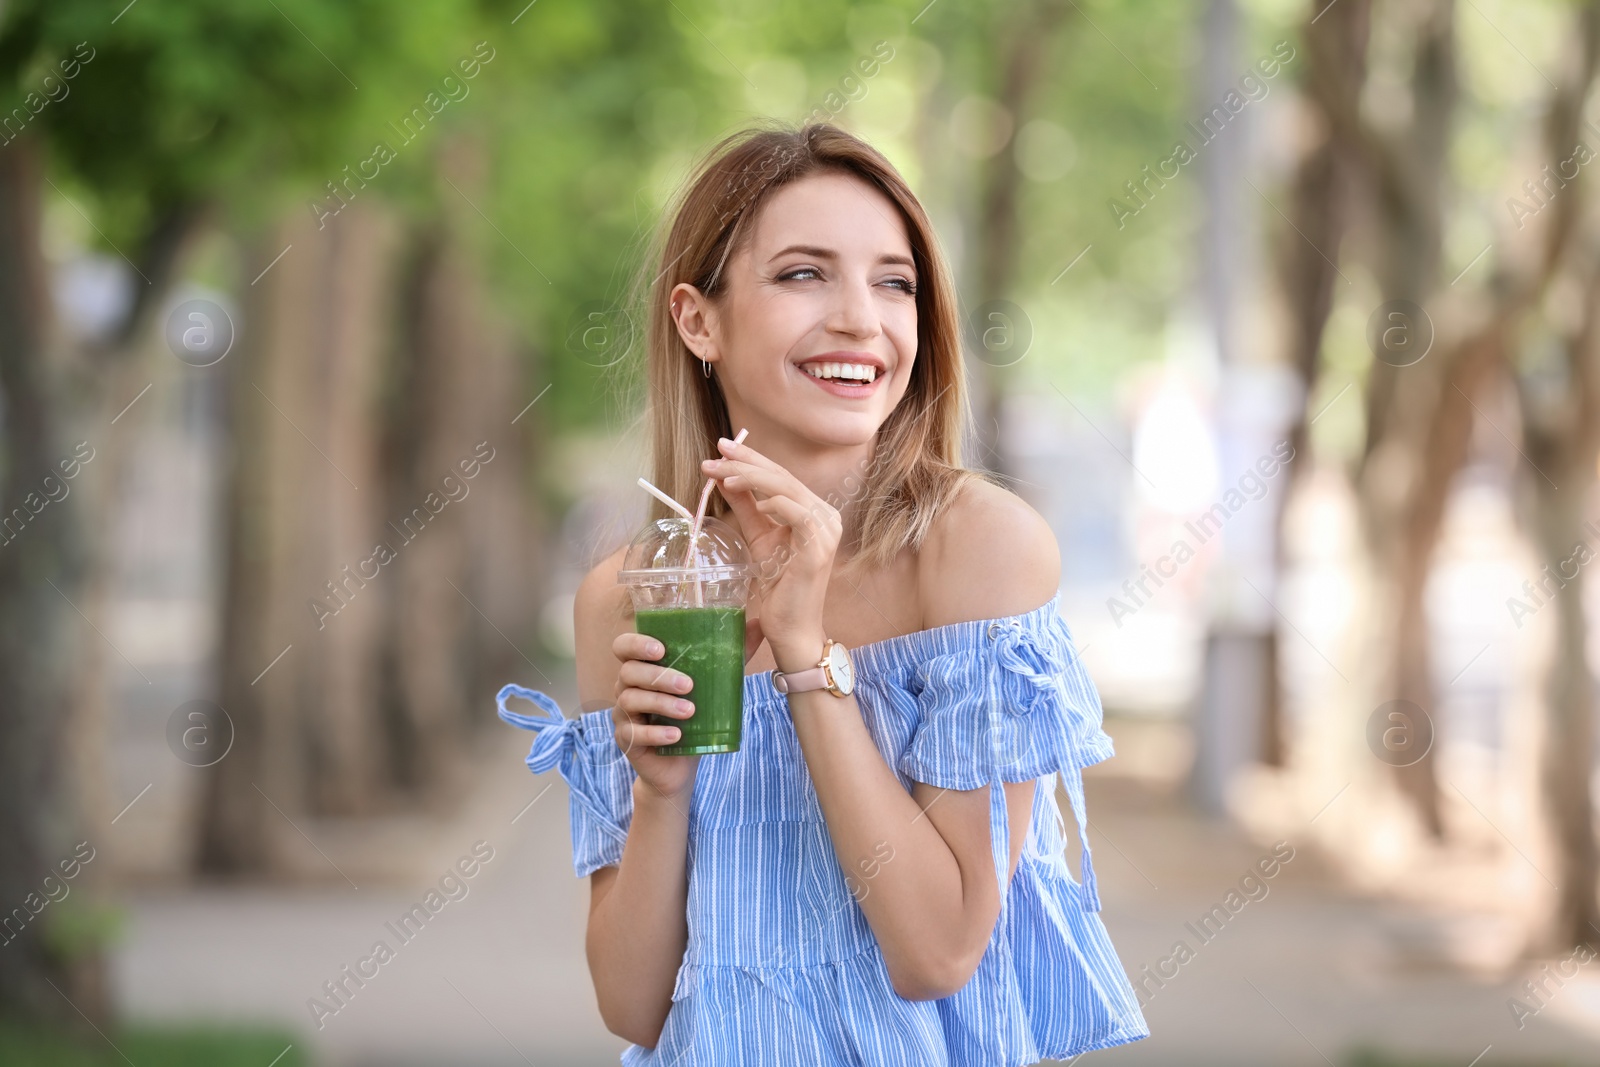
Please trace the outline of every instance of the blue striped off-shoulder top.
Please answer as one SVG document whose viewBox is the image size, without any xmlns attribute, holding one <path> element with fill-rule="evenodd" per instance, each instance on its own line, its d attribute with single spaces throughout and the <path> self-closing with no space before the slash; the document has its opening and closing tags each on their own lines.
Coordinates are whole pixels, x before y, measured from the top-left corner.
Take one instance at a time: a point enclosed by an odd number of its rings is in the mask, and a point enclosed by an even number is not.
<svg viewBox="0 0 1600 1067">
<path fill-rule="evenodd" d="M 773 688 L 770 671 L 745 676 L 742 748 L 701 759 L 689 806 L 687 947 L 657 1047 L 628 1046 L 620 1060 L 627 1067 L 734 1067 L 741 1064 L 1011 1067 L 1127 1043 L 1150 1033 L 1103 923 L 1088 841 L 1081 770 L 1114 754 L 1096 690 L 1079 657 L 1055 595 L 1038 609 L 1013 616 L 954 623 L 852 648 L 858 705 L 879 752 L 909 790 L 914 780 L 957 791 L 989 787 L 991 841 L 1003 904 L 991 941 L 974 975 L 958 993 L 936 1001 L 909 1001 L 894 993 L 882 953 L 855 897 L 871 890 L 840 868 L 790 717 L 787 698 Z M 496 696 L 502 720 L 537 733 L 526 763 L 537 774 L 557 769 L 569 785 L 575 872 L 580 877 L 620 861 L 631 816 L 634 770 L 614 741 L 610 708 L 567 718 L 547 694 L 508 684 Z M 1018 867 L 1007 888 L 1007 814 L 1000 782 L 1040 781 Z M 1073 807 L 1081 848 L 1081 881 L 1074 879 L 1065 857 L 1065 825 L 1055 798 L 1058 775 Z M 512 696 L 531 700 L 545 714 L 529 717 L 506 707 Z"/>
</svg>

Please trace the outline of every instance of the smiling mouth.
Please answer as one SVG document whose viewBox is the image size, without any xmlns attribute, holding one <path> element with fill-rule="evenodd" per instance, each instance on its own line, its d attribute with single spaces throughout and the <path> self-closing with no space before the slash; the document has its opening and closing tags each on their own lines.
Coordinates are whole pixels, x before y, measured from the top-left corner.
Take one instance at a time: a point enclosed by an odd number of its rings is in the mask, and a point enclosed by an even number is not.
<svg viewBox="0 0 1600 1067">
<path fill-rule="evenodd" d="M 845 385 L 869 385 L 876 380 L 878 373 L 876 368 L 869 364 L 817 362 L 802 365 L 800 369 L 808 375 L 819 380 Z"/>
<path fill-rule="evenodd" d="M 799 370 L 818 388 L 840 399 L 853 400 L 865 400 L 875 396 L 886 376 L 878 373 L 877 367 L 867 364 L 840 364 L 820 361 L 799 366 Z"/>
</svg>

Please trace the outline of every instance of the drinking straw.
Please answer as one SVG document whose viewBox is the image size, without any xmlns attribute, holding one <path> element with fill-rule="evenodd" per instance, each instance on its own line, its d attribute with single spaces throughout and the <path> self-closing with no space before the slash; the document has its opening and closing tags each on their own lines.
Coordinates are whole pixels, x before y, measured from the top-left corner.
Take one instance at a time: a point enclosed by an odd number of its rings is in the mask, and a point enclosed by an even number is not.
<svg viewBox="0 0 1600 1067">
<path fill-rule="evenodd" d="M 701 494 L 697 511 L 692 519 L 690 549 L 692 556 L 691 569 L 698 571 L 698 537 L 707 507 L 710 495 L 715 485 L 715 479 L 708 479 Z M 696 572 L 694 592 L 696 608 L 703 606 L 703 583 Z M 734 444 L 742 444 L 748 432 L 748 428 L 742 428 L 733 440 Z"/>
<path fill-rule="evenodd" d="M 638 484 L 664 503 L 677 512 L 684 518 L 694 522 L 694 516 L 681 504 L 656 487 L 641 476 L 638 480 Z"/>
</svg>

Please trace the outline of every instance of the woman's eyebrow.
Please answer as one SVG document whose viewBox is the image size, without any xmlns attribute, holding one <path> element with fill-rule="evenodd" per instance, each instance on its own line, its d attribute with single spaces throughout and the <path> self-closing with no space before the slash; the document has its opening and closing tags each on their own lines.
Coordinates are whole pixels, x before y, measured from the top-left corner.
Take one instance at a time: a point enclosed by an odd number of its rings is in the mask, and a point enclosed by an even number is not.
<svg viewBox="0 0 1600 1067">
<path fill-rule="evenodd" d="M 838 260 L 838 253 L 834 250 L 818 246 L 802 245 L 796 244 L 784 248 L 770 258 L 769 263 L 791 253 L 798 253 L 824 259 Z M 883 264 L 895 264 L 915 268 L 915 262 L 909 257 L 887 253 L 880 256 L 876 262 Z"/>
</svg>

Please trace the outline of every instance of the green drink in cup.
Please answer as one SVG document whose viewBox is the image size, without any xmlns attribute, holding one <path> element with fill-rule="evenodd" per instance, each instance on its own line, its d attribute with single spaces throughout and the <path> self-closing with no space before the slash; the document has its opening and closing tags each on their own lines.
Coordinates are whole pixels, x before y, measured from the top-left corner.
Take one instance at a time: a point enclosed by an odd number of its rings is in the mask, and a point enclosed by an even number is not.
<svg viewBox="0 0 1600 1067">
<path fill-rule="evenodd" d="M 688 675 L 694 682 L 686 696 L 696 710 L 687 720 L 651 715 L 655 723 L 678 726 L 682 732 L 678 743 L 655 748 L 661 755 L 688 755 L 738 751 L 742 735 L 745 646 L 745 610 L 752 571 L 746 546 L 729 525 L 713 518 L 703 518 L 696 537 L 691 519 L 671 517 L 651 521 L 630 544 L 618 581 L 628 586 L 633 603 L 636 631 L 659 640 L 666 650 L 657 663 Z"/>
</svg>

